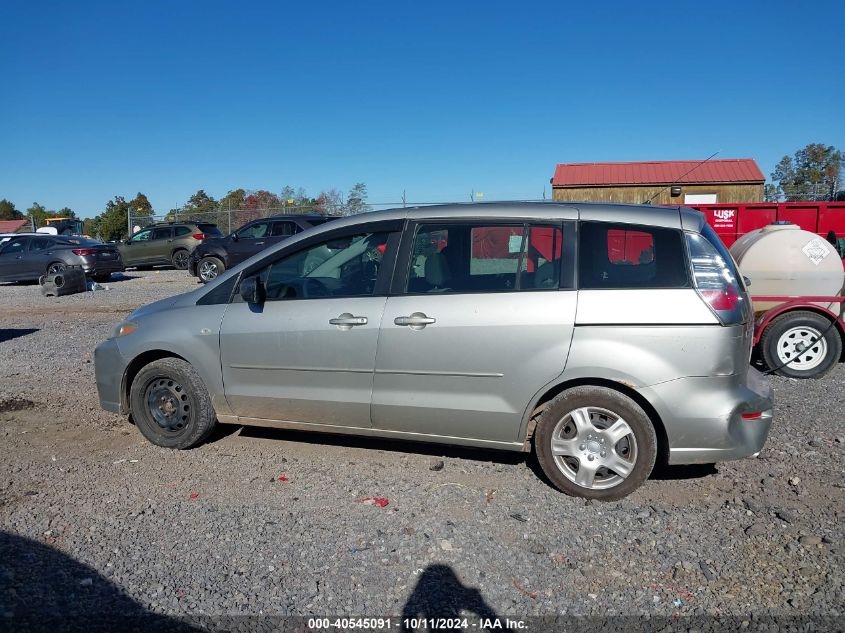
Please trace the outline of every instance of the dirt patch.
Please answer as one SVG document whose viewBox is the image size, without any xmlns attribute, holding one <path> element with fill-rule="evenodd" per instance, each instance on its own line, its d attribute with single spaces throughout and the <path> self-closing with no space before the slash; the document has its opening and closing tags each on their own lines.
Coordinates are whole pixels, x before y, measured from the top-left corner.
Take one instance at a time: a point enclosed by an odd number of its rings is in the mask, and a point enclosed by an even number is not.
<svg viewBox="0 0 845 633">
<path fill-rule="evenodd" d="M 28 399 L 19 397 L 13 397 L 9 398 L 4 398 L 0 399 L 0 413 L 26 410 L 35 408 L 36 404 L 32 401 Z"/>
</svg>

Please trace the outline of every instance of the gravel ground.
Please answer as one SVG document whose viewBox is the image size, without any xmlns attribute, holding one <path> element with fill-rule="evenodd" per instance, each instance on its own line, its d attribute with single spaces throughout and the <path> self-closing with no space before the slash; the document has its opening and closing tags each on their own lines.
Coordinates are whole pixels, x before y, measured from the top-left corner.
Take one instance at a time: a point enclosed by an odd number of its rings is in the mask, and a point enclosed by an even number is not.
<svg viewBox="0 0 845 633">
<path fill-rule="evenodd" d="M 138 305 L 196 287 L 184 272 L 131 272 L 104 291 L 59 298 L 42 298 L 36 286 L 0 285 L 0 628 L 43 622 L 45 617 L 79 618 L 145 614 L 152 628 L 170 624 L 221 628 L 220 616 L 256 615 L 425 616 L 456 614 L 527 618 L 539 616 L 652 616 L 657 630 L 755 627 L 765 615 L 791 622 L 824 617 L 815 630 L 841 630 L 845 589 L 843 522 L 845 433 L 842 423 L 844 366 L 817 382 L 775 378 L 776 419 L 768 444 L 761 457 L 707 467 L 676 467 L 657 474 L 631 497 L 617 503 L 592 503 L 559 494 L 543 480 L 532 458 L 514 454 L 221 425 L 209 442 L 192 451 L 174 452 L 149 445 L 130 424 L 97 407 L 92 351 L 121 317 Z M 555 628 L 550 621 L 527 620 L 532 631 Z M 387 506 L 361 501 L 368 497 L 387 498 Z"/>
</svg>

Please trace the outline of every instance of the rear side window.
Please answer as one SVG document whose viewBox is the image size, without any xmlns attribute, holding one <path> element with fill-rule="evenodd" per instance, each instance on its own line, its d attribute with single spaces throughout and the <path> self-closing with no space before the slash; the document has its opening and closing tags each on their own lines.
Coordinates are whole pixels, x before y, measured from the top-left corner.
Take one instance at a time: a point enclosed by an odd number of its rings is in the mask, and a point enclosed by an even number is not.
<svg viewBox="0 0 845 633">
<path fill-rule="evenodd" d="M 407 293 L 462 293 L 557 289 L 560 285 L 562 246 L 562 229 L 558 226 L 459 224 L 420 224 L 415 234 L 406 289 Z"/>
<path fill-rule="evenodd" d="M 42 238 L 38 237 L 31 240 L 29 250 L 34 251 L 45 250 L 53 246 L 56 241 L 50 238 Z"/>
<path fill-rule="evenodd" d="M 273 222 L 271 236 L 276 237 L 285 237 L 293 235 L 299 231 L 299 227 L 295 223 L 288 221 L 276 221 L 278 222 Z"/>
<path fill-rule="evenodd" d="M 152 236 L 152 240 L 169 239 L 172 235 L 172 228 L 162 228 L 154 229 Z"/>
<path fill-rule="evenodd" d="M 585 289 L 660 288 L 690 288 L 689 275 L 681 232 L 675 229 L 597 222 L 581 222 L 579 236 L 579 287 Z"/>
</svg>

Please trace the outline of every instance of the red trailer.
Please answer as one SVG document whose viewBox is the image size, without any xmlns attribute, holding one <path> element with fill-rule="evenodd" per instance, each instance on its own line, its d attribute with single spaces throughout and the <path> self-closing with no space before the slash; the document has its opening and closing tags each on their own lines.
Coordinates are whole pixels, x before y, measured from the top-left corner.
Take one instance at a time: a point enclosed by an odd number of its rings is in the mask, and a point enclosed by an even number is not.
<svg viewBox="0 0 845 633">
<path fill-rule="evenodd" d="M 786 203 L 709 204 L 705 205 L 687 205 L 704 213 L 707 220 L 725 244 L 729 247 L 742 235 L 778 221 L 788 221 L 807 231 L 814 232 L 825 239 L 832 229 L 839 238 L 845 238 L 845 202 L 790 202 Z"/>
</svg>

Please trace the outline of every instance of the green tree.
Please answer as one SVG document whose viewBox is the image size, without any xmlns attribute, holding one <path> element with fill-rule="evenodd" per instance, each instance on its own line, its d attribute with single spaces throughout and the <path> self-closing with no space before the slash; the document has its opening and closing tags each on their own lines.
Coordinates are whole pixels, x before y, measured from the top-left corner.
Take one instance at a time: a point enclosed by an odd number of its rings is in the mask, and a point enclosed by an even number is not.
<svg viewBox="0 0 845 633">
<path fill-rule="evenodd" d="M 366 185 L 360 182 L 355 184 L 349 192 L 346 203 L 344 206 L 344 215 L 354 215 L 370 211 L 371 210 L 367 202 L 368 193 Z"/>
<path fill-rule="evenodd" d="M 784 156 L 775 168 L 771 175 L 772 180 L 776 182 L 778 195 L 789 201 L 814 200 L 833 200 L 842 183 L 842 171 L 845 166 L 845 156 L 833 146 L 827 146 L 823 144 L 812 143 L 795 152 L 794 157 Z"/>
<path fill-rule="evenodd" d="M 24 218 L 23 213 L 16 209 L 14 203 L 3 198 L 0 202 L 0 220 L 19 220 Z"/>
<path fill-rule="evenodd" d="M 126 238 L 128 234 L 128 229 L 127 225 L 128 217 L 128 213 L 131 206 L 122 196 L 115 196 L 113 200 L 109 200 L 106 204 L 105 210 L 85 225 L 85 229 L 88 234 L 107 241 L 114 240 L 121 240 Z"/>
<path fill-rule="evenodd" d="M 185 211 L 192 214 L 201 213 L 208 213 L 217 209 L 219 204 L 214 198 L 210 196 L 203 190 L 199 190 L 193 195 L 192 195 L 185 206 Z"/>
<path fill-rule="evenodd" d="M 35 227 L 38 228 L 44 226 L 44 220 L 50 215 L 45 207 L 36 202 L 33 202 L 32 206 L 27 209 L 26 216 L 31 222 L 34 222 Z"/>
</svg>

